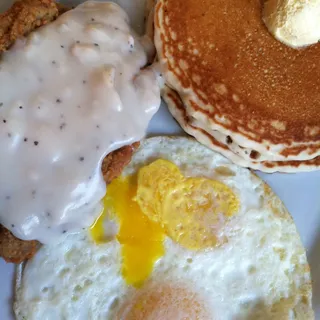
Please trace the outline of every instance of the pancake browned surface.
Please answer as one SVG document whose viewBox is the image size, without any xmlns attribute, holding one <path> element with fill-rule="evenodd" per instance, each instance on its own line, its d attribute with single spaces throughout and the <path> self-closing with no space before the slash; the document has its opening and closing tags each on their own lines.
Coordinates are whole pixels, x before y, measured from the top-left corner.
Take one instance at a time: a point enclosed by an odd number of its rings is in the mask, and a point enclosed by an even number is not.
<svg viewBox="0 0 320 320">
<path fill-rule="evenodd" d="M 160 0 L 157 5 L 155 26 L 156 32 L 156 43 L 159 59 L 162 64 L 168 85 L 179 92 L 187 109 L 196 119 L 207 120 L 206 125 L 214 130 L 219 130 L 225 134 L 230 134 L 240 139 L 246 147 L 254 144 L 266 151 L 273 148 L 284 155 L 294 154 L 298 161 L 301 153 L 308 149 L 309 159 L 318 155 L 320 151 L 320 43 L 300 50 L 292 49 L 277 41 L 270 35 L 261 18 L 261 0 L 205 0 L 201 1 L 189 0 Z"/>
<path fill-rule="evenodd" d="M 58 16 L 58 12 L 61 14 L 68 10 L 66 7 L 59 6 L 52 0 L 24 0 L 15 3 L 8 11 L 0 15 L 0 53 L 9 48 L 16 39 L 31 32 L 37 28 L 53 20 Z M 36 252 L 39 245 L 38 241 L 24 241 L 17 238 L 8 230 L 0 224 L 0 257 L 4 258 L 7 262 L 18 263 L 31 258 Z M 106 156 L 102 164 L 102 172 L 105 180 L 108 184 L 115 178 L 119 176 L 126 165 L 130 162 L 133 152 L 139 146 L 139 142 L 134 144 L 120 148 Z"/>
</svg>

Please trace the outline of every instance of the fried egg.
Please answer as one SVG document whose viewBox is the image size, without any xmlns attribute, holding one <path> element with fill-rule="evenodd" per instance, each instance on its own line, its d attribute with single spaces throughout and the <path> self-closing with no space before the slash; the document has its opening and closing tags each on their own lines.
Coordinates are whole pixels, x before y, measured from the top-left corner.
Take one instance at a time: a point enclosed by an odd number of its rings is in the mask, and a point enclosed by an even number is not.
<svg viewBox="0 0 320 320">
<path fill-rule="evenodd" d="M 104 211 L 90 230 L 68 235 L 56 244 L 43 246 L 32 260 L 26 264 L 16 294 L 14 309 L 18 319 L 48 319 L 160 320 L 297 319 L 312 319 L 310 273 L 305 252 L 293 221 L 281 202 L 265 183 L 250 171 L 233 164 L 222 156 L 187 138 L 156 137 L 144 140 L 121 176 L 108 186 L 104 202 Z"/>
</svg>

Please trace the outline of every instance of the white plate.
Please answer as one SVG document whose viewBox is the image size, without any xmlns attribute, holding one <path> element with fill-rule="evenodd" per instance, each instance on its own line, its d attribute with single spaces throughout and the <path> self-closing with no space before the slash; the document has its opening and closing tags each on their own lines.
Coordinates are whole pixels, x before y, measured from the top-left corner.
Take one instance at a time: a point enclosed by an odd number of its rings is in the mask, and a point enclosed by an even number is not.
<svg viewBox="0 0 320 320">
<path fill-rule="evenodd" d="M 316 172 L 295 174 L 258 174 L 268 183 L 284 202 L 295 221 L 303 243 L 307 249 L 308 258 L 311 268 L 313 283 L 313 306 L 316 312 L 316 319 L 320 319 L 320 171 Z M 2 260 L 0 260 L 0 320 L 10 320 L 14 319 L 11 309 L 12 303 L 12 293 L 14 269 L 13 265 L 7 264 Z M 176 134 L 181 135 L 183 132 L 168 112 L 164 103 L 160 110 L 153 119 L 149 127 L 148 134 L 153 135 L 167 134 L 172 135 Z M 118 2 L 130 15 L 135 27 L 138 31 L 142 31 L 143 21 L 143 16 L 144 0 L 118 0 L 114 2 Z M 0 12 L 4 10 L 12 4 L 13 0 L 0 0 Z M 73 4 L 79 3 L 82 1 L 71 0 L 67 0 L 66 3 Z"/>
</svg>

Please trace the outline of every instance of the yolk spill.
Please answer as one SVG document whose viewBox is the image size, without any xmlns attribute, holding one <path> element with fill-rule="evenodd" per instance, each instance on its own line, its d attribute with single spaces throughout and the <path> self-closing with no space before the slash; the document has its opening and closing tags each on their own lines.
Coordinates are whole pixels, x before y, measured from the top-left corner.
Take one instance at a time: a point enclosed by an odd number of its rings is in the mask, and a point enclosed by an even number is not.
<svg viewBox="0 0 320 320">
<path fill-rule="evenodd" d="M 135 177 L 120 177 L 114 180 L 108 185 L 107 192 L 105 199 L 105 211 L 92 228 L 91 233 L 94 239 L 98 243 L 102 241 L 104 232 L 103 223 L 106 215 L 105 212 L 111 209 L 118 221 L 119 227 L 117 238 L 121 245 L 122 259 L 122 274 L 127 283 L 138 287 L 142 285 L 144 280 L 152 273 L 154 263 L 164 254 L 164 247 L 163 242 L 165 234 L 161 226 L 154 222 L 144 215 L 136 201 L 133 198 L 135 197 L 137 188 Z"/>
<path fill-rule="evenodd" d="M 103 208 L 102 212 L 99 217 L 94 223 L 91 227 L 90 230 L 91 237 L 94 239 L 95 243 L 100 244 L 107 242 L 107 241 L 105 238 L 104 221 L 106 217 L 106 210 L 107 209 Z"/>
</svg>

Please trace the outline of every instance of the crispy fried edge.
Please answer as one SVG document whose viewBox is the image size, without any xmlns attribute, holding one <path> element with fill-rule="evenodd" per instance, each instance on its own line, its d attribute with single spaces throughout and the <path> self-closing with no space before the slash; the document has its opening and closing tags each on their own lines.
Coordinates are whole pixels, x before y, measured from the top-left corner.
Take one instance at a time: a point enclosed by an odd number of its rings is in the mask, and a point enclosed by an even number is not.
<svg viewBox="0 0 320 320">
<path fill-rule="evenodd" d="M 102 164 L 102 171 L 104 179 L 108 185 L 113 179 L 114 179 L 121 175 L 123 168 L 127 165 L 128 165 L 131 160 L 133 154 L 135 150 L 139 147 L 140 143 L 136 141 L 136 143 L 121 148 L 112 152 L 105 157 Z"/>
<path fill-rule="evenodd" d="M 19 263 L 32 257 L 33 257 L 36 252 L 39 245 L 38 241 L 31 240 L 33 241 L 27 241 L 21 240 L 15 237 L 11 232 L 1 225 L 0 226 L 0 256 L 2 256 L 6 262 L 13 263 Z"/>
</svg>

